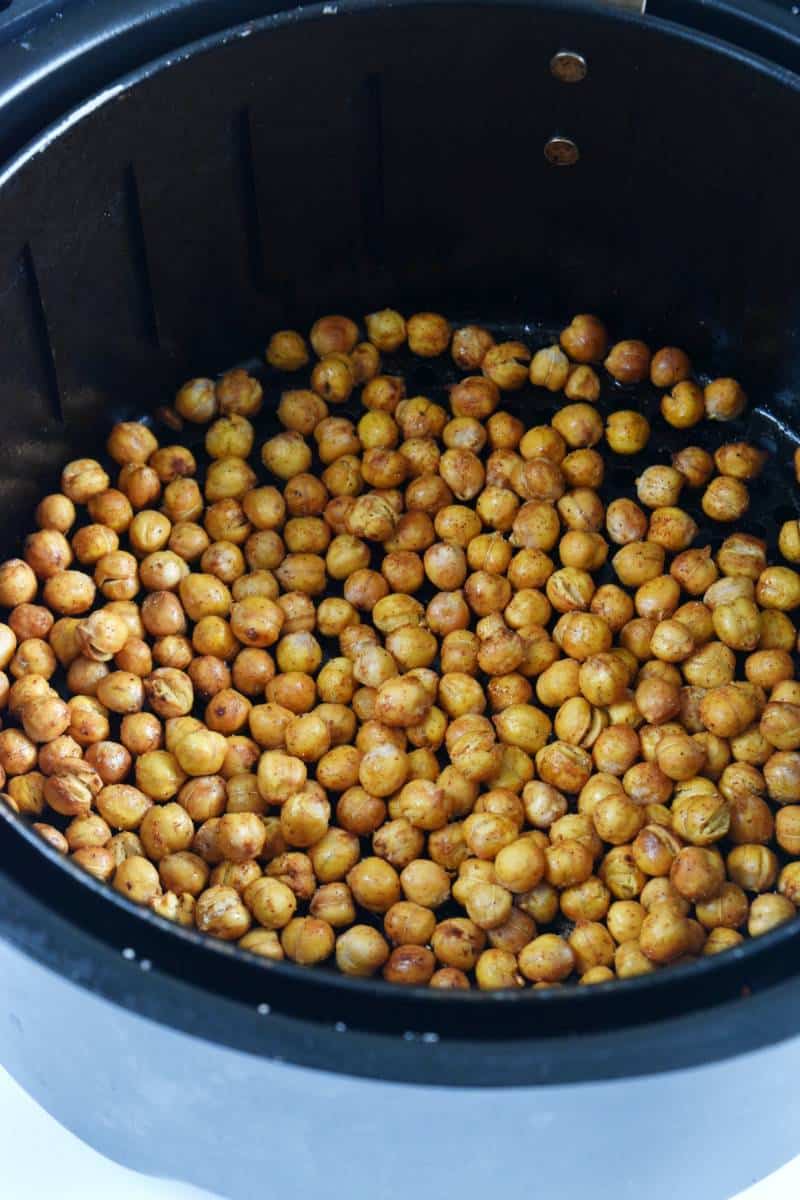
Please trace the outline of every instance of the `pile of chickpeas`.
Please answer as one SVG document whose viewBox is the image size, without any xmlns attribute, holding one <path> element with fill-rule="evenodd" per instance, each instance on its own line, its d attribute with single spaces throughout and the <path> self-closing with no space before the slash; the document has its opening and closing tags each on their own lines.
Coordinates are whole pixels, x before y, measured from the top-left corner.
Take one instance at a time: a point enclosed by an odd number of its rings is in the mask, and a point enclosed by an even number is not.
<svg viewBox="0 0 800 1200">
<path fill-rule="evenodd" d="M 0 565 L 0 705 L 0 782 L 5 800 L 56 850 L 137 904 L 266 958 L 336 965 L 344 974 L 440 988 L 536 988 L 628 978 L 726 950 L 792 919 L 800 902 L 800 682 L 795 679 L 796 630 L 789 613 L 800 607 L 799 520 L 784 523 L 771 565 L 762 539 L 736 530 L 767 456 L 757 445 L 720 438 L 713 453 L 691 443 L 640 470 L 633 497 L 603 498 L 606 469 L 646 450 L 652 427 L 636 402 L 640 385 L 660 398 L 660 421 L 677 430 L 739 418 L 748 400 L 733 378 L 699 382 L 684 351 L 627 340 L 613 345 L 596 316 L 576 315 L 555 344 L 538 349 L 426 311 L 408 318 L 389 308 L 366 316 L 363 330 L 345 316 L 324 316 L 305 337 L 287 329 L 270 337 L 264 381 L 242 369 L 185 383 L 157 428 L 127 420 L 111 429 L 104 462 L 82 457 L 64 466 L 60 492 L 43 497 L 21 555 Z M 455 381 L 439 402 L 412 390 L 382 360 L 443 360 Z M 689 508 L 726 528 L 720 545 L 705 545 Z M 257 433 L 258 414 L 277 423 L 268 437 Z"/>
</svg>

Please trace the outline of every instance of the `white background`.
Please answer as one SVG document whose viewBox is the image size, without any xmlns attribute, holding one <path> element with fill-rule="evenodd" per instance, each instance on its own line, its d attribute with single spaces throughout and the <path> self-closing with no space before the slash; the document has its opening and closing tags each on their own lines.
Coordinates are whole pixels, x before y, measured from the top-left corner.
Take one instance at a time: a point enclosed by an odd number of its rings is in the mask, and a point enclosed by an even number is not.
<svg viewBox="0 0 800 1200">
<path fill-rule="evenodd" d="M 159 1181 L 137 1175 L 100 1156 L 58 1125 L 0 1068 L 0 1189 L 4 1200 L 82 1200 L 191 1200 L 217 1200 L 210 1193 L 167 1181 Z M 800 1160 L 800 1156 L 785 1168 L 741 1194 L 738 1200 L 796 1200 L 800 1193 Z"/>
</svg>

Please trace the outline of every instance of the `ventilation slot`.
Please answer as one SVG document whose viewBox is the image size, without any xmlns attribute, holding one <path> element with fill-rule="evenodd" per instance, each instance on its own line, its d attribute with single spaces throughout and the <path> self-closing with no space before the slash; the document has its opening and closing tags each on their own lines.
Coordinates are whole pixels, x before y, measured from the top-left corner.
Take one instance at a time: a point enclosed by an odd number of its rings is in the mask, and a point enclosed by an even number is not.
<svg viewBox="0 0 800 1200">
<path fill-rule="evenodd" d="M 46 383 L 46 394 L 49 405 L 49 415 L 59 423 L 64 423 L 63 410 L 54 354 L 32 251 L 27 243 L 23 249 L 21 257 L 26 290 L 27 290 L 33 339 L 38 353 L 41 374 Z"/>
</svg>

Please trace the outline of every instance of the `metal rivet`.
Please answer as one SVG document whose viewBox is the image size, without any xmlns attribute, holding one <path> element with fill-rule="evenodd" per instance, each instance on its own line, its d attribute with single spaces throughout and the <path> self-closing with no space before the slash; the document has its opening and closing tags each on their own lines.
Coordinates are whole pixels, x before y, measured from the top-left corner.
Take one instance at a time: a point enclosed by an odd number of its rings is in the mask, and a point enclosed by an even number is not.
<svg viewBox="0 0 800 1200">
<path fill-rule="evenodd" d="M 580 156 L 578 146 L 572 139 L 557 135 L 550 138 L 544 146 L 544 155 L 551 164 L 558 166 L 570 166 L 575 164 Z"/>
<path fill-rule="evenodd" d="M 556 53 L 550 60 L 550 69 L 553 76 L 562 83 L 575 83 L 580 82 L 586 77 L 588 69 L 586 60 L 579 52 L 564 50 Z"/>
</svg>

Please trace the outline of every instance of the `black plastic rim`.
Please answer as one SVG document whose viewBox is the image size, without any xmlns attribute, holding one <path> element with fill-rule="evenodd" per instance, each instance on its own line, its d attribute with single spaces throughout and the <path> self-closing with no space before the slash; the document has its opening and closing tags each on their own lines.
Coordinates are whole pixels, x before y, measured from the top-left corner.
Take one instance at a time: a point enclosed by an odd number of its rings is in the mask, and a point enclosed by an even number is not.
<svg viewBox="0 0 800 1200">
<path fill-rule="evenodd" d="M 650 976 L 588 988 L 492 993 L 443 993 L 428 989 L 400 989 L 377 980 L 360 980 L 283 963 L 268 963 L 142 910 L 64 860 L 8 811 L 0 811 L 0 831 L 6 896 L 0 895 L 0 930 L 26 953 L 93 991 L 146 1016 L 221 1043 L 297 1063 L 378 1078 L 446 1084 L 510 1085 L 606 1078 L 674 1069 L 741 1053 L 789 1036 L 797 1029 L 794 1011 L 800 986 L 800 922 L 794 922 L 722 956 Z M 270 17 L 206 38 L 144 66 L 57 123 L 21 152 L 0 176 L 0 187 L 86 113 L 107 104 L 146 78 L 230 41 L 283 24 L 328 19 L 318 7 Z M 646 25 L 655 36 L 689 40 L 798 90 L 800 79 L 788 71 L 710 37 L 653 18 L 605 11 L 601 19 Z M 348 0 L 338 5 L 337 20 L 376 6 L 373 0 Z M 445 7 L 459 0 L 402 0 L 402 7 Z M 568 10 L 598 13 L 592 4 L 568 3 Z M 509 7 L 528 7 L 527 0 L 504 0 Z"/>
</svg>

